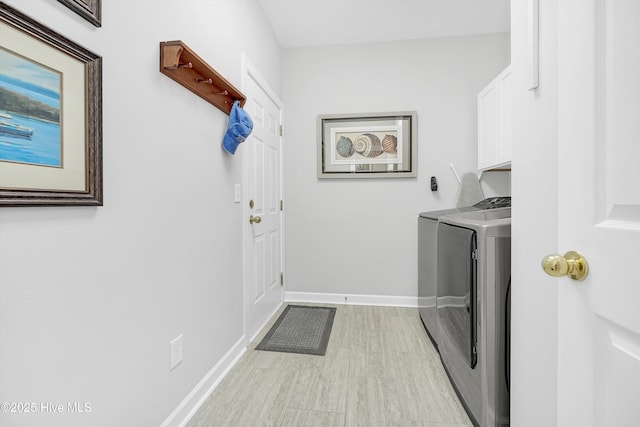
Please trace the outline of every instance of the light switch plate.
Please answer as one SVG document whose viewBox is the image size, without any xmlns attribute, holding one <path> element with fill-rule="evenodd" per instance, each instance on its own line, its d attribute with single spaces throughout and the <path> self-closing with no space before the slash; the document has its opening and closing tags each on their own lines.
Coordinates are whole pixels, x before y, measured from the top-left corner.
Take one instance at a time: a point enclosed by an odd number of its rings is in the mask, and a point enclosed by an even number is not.
<svg viewBox="0 0 640 427">
<path fill-rule="evenodd" d="M 234 195 L 234 199 L 235 203 L 240 203 L 241 199 L 241 184 L 235 184 Z"/>
</svg>

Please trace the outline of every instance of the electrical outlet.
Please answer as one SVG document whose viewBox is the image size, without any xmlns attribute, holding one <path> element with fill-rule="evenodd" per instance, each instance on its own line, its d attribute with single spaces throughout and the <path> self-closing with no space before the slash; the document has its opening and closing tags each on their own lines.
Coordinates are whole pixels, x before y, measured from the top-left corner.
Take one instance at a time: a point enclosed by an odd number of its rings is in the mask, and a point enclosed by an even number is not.
<svg viewBox="0 0 640 427">
<path fill-rule="evenodd" d="M 173 370 L 176 366 L 182 362 L 183 358 L 183 336 L 182 334 L 170 341 L 170 370 Z"/>
</svg>

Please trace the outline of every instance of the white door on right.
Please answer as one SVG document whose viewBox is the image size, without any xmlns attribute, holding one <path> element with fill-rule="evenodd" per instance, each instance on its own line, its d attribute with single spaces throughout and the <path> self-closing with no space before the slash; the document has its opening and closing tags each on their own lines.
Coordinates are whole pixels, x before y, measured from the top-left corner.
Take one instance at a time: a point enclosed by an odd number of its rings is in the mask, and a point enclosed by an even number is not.
<svg viewBox="0 0 640 427">
<path fill-rule="evenodd" d="M 558 16 L 558 152 L 549 154 L 559 156 L 558 245 L 562 251 L 574 250 L 584 253 L 591 271 L 584 281 L 575 281 L 566 277 L 558 279 L 558 426 L 640 426 L 640 272 L 640 219 L 640 0 L 562 0 L 557 2 Z"/>
</svg>

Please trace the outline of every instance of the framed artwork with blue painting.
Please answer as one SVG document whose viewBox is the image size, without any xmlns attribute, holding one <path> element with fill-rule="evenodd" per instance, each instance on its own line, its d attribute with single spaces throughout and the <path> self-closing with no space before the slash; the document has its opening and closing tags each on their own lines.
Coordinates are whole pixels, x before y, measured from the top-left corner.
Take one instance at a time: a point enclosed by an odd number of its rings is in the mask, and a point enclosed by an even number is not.
<svg viewBox="0 0 640 427">
<path fill-rule="evenodd" d="M 391 112 L 393 113 L 323 115 L 318 117 L 318 178 L 374 178 L 407 177 L 412 178 L 417 176 L 417 116 L 415 112 Z"/>
<path fill-rule="evenodd" d="M 102 205 L 102 120 L 101 57 L 80 46 L 0 1 L 0 206 Z"/>
</svg>

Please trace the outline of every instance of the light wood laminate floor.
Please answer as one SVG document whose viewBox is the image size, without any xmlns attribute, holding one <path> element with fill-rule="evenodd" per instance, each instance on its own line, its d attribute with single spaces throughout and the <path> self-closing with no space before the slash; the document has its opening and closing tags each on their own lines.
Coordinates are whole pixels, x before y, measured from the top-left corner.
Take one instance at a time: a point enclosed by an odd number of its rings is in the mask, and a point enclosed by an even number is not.
<svg viewBox="0 0 640 427">
<path fill-rule="evenodd" d="M 417 309 L 406 308 L 338 305 L 326 356 L 316 356 L 254 350 L 280 313 L 279 311 L 186 426 L 191 427 L 218 426 L 423 426 L 435 427 L 470 426 L 471 423 L 452 388 L 436 351 L 427 337 L 420 320 Z"/>
</svg>

